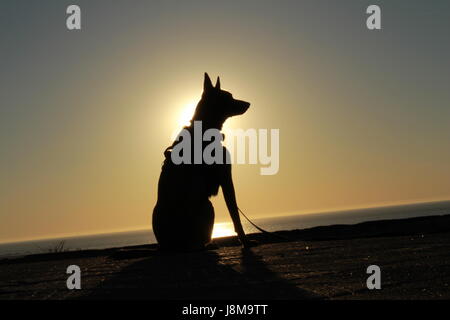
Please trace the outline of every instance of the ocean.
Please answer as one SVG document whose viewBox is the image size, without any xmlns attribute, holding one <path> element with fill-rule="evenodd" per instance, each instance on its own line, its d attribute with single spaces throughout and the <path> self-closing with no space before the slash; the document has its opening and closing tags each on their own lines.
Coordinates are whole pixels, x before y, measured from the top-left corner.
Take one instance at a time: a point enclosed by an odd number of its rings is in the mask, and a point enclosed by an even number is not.
<svg viewBox="0 0 450 320">
<path fill-rule="evenodd" d="M 253 222 L 262 228 L 268 231 L 291 230 L 339 224 L 354 224 L 367 221 L 410 218 L 414 217 L 450 214 L 450 201 L 438 202 L 360 209 L 319 213 L 313 213 L 270 218 L 254 219 Z M 136 231 L 63 238 L 57 239 L 47 239 L 31 241 L 0 244 L 0 258 L 9 258 L 33 254 L 53 252 L 112 248 L 157 243 L 153 233 L 150 229 Z M 232 222 L 215 223 L 213 237 L 234 235 Z M 242 222 L 246 233 L 259 232 L 241 216 Z"/>
</svg>

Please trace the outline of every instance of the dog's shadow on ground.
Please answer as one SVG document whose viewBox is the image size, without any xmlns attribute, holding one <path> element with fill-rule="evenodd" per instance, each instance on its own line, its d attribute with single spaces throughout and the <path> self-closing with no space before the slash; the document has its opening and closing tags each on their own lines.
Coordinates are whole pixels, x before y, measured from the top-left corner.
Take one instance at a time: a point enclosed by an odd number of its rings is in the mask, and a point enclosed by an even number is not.
<svg viewBox="0 0 450 320">
<path fill-rule="evenodd" d="M 224 254 L 217 250 L 188 253 L 166 253 L 155 250 L 132 250 L 113 255 L 112 259 L 137 259 L 111 278 L 105 281 L 91 291 L 90 295 L 82 299 L 128 299 L 185 300 L 250 299 L 310 299 L 317 298 L 314 294 L 299 288 L 286 280 L 279 277 L 266 267 L 260 256 L 256 255 L 251 249 L 240 249 L 236 248 Z"/>
</svg>

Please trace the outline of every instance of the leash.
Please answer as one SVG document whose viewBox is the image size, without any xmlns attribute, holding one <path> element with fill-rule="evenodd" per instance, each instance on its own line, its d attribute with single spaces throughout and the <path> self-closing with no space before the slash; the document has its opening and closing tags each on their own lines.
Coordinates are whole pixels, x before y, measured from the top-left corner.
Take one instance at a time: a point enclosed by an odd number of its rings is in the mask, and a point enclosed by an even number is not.
<svg viewBox="0 0 450 320">
<path fill-rule="evenodd" d="M 295 241 L 284 237 L 283 237 L 272 232 L 267 231 L 258 226 L 249 219 L 239 207 L 238 206 L 238 211 L 242 214 L 249 223 L 264 234 L 266 234 L 282 240 L 285 241 Z"/>
</svg>

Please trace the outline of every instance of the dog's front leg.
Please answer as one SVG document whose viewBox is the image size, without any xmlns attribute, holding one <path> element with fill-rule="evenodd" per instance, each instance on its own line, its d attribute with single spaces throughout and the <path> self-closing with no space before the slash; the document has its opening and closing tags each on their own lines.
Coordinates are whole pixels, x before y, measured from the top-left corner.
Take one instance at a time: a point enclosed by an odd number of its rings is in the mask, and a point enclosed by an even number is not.
<svg viewBox="0 0 450 320">
<path fill-rule="evenodd" d="M 230 215 L 233 222 L 235 231 L 238 235 L 238 237 L 243 246 L 246 247 L 250 246 L 250 244 L 246 237 L 240 218 L 236 198 L 235 191 L 232 178 L 231 169 L 231 164 L 226 164 L 223 171 L 221 185 L 226 204 Z"/>
</svg>

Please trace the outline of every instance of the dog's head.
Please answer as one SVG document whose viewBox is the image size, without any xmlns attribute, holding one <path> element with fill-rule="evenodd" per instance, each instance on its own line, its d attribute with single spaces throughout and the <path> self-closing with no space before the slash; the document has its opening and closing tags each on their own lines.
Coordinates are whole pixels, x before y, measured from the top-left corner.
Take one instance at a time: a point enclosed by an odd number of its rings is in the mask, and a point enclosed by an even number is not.
<svg viewBox="0 0 450 320">
<path fill-rule="evenodd" d="M 234 99 L 231 93 L 221 90 L 219 76 L 214 87 L 207 73 L 205 73 L 204 82 L 204 89 L 201 100 L 198 104 L 192 119 L 194 121 L 203 121 L 203 123 L 210 127 L 221 129 L 224 122 L 230 117 L 240 115 L 246 112 L 251 104 L 249 102 Z"/>
</svg>

